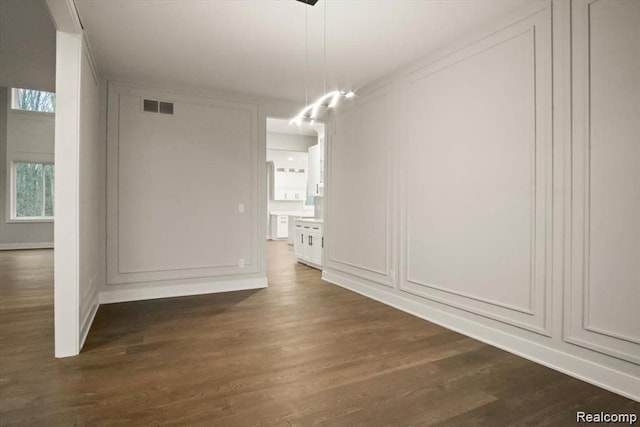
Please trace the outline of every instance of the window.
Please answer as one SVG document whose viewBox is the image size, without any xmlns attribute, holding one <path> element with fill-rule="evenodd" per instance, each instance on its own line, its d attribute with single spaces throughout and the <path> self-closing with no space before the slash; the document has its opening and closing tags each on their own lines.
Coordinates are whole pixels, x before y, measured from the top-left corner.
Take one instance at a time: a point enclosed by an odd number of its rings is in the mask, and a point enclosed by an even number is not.
<svg viewBox="0 0 640 427">
<path fill-rule="evenodd" d="M 55 93 L 29 89 L 14 88 L 12 91 L 12 108 L 16 110 L 22 110 L 38 112 L 51 113 L 55 113 L 55 105 L 56 97 Z"/>
<path fill-rule="evenodd" d="M 14 219 L 53 219 L 54 213 L 54 165 L 45 163 L 37 163 L 15 162 L 13 169 L 13 181 L 14 185 L 13 190 L 13 215 Z"/>
</svg>

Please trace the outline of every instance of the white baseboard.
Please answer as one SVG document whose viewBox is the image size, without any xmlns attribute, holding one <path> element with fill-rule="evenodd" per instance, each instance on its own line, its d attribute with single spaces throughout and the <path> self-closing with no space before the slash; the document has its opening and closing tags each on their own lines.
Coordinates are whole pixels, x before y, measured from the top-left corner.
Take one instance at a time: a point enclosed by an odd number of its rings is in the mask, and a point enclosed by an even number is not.
<svg viewBox="0 0 640 427">
<path fill-rule="evenodd" d="M 560 350 L 545 346 L 522 337 L 494 328 L 479 324 L 451 313 L 436 309 L 404 296 L 394 289 L 383 289 L 370 286 L 360 282 L 356 279 L 338 272 L 324 270 L 322 276 L 323 280 L 342 287 L 436 324 L 499 348 L 527 359 L 634 400 L 640 401 L 640 378 L 629 375 Z"/>
<path fill-rule="evenodd" d="M 134 301 L 155 299 L 177 297 L 245 290 L 267 288 L 267 277 L 261 278 L 244 279 L 201 283 L 173 284 L 160 285 L 151 287 L 123 288 L 128 285 L 108 285 L 108 289 L 100 292 L 99 299 L 100 304 L 105 304 Z"/>
<path fill-rule="evenodd" d="M 8 243 L 0 244 L 0 250 L 14 250 L 35 249 L 49 249 L 54 248 L 54 242 L 41 242 L 39 243 Z"/>
<path fill-rule="evenodd" d="M 92 324 L 94 320 L 98 310 L 99 306 L 99 295 L 98 291 L 94 287 L 93 294 L 89 299 L 91 307 L 81 324 L 80 335 L 80 343 L 79 348 L 81 352 Z"/>
</svg>

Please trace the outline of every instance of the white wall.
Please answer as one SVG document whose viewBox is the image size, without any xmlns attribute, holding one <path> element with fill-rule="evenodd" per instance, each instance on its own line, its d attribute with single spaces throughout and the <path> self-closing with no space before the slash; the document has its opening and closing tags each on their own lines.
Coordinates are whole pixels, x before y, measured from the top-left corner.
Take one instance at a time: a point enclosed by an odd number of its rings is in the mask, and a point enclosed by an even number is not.
<svg viewBox="0 0 640 427">
<path fill-rule="evenodd" d="M 308 148 L 318 143 L 318 138 L 315 136 L 291 134 L 287 134 L 278 132 L 267 132 L 267 149 L 297 151 L 302 151 L 307 152 Z"/>
<path fill-rule="evenodd" d="M 55 92 L 56 40 L 55 29 L 43 0 L 1 0 L 0 5 L 0 86 L 24 88 L 43 90 L 51 92 Z"/>
<path fill-rule="evenodd" d="M 49 114 L 15 111 L 10 108 L 11 87 L 35 89 L 55 92 L 56 37 L 55 30 L 44 2 L 37 0 L 26 0 L 22 1 L 0 1 L 0 249 L 8 249 L 42 247 L 53 247 L 53 222 L 10 222 L 10 175 L 12 162 L 18 160 L 40 162 L 53 162 L 54 150 L 54 116 Z"/>
<path fill-rule="evenodd" d="M 81 61 L 79 135 L 80 140 L 78 157 L 79 195 L 78 213 L 79 227 L 79 293 L 81 338 L 83 343 L 98 307 L 98 292 L 106 282 L 106 139 L 104 125 L 100 120 L 101 114 L 100 109 L 104 109 L 106 94 L 100 92 L 98 76 L 90 61 L 86 47 Z"/>
<path fill-rule="evenodd" d="M 266 115 L 272 112 L 282 114 L 283 102 L 213 94 L 177 90 L 158 90 L 138 84 L 109 83 L 107 182 L 107 283 L 101 293 L 102 303 L 264 287 L 266 283 L 265 255 L 263 215 L 266 209 Z M 173 116 L 141 112 L 141 101 L 145 98 L 174 102 Z M 285 115 L 292 108 L 287 102 Z"/>
<path fill-rule="evenodd" d="M 54 163 L 54 122 L 55 118 L 54 114 L 15 110 L 11 109 L 11 89 L 2 87 L 0 91 L 0 235 L 0 249 L 8 249 L 38 247 L 53 247 L 53 222 L 12 221 L 10 210 L 11 181 L 10 177 L 12 164 L 16 161 Z"/>
<path fill-rule="evenodd" d="M 56 198 L 55 244 L 55 325 L 56 357 L 64 357 L 79 354 L 98 307 L 98 291 L 104 284 L 105 260 L 104 256 L 105 238 L 105 141 L 100 129 L 100 97 L 98 77 L 82 34 L 57 31 L 57 75 L 56 79 L 57 107 L 55 128 Z"/>
<path fill-rule="evenodd" d="M 568 342 L 640 364 L 640 120 L 640 2 L 628 1 L 577 3 L 573 9 L 573 130 L 571 166 L 573 186 L 570 222 L 572 256 L 567 261 L 567 269 L 573 272 L 567 279 L 568 293 L 565 302 L 565 335 Z"/>
<path fill-rule="evenodd" d="M 71 1 L 49 0 L 48 4 L 57 29 L 55 156 L 56 167 L 55 278 L 55 357 L 78 355 L 100 303 L 167 297 L 262 287 L 266 286 L 266 245 L 264 241 L 265 225 L 261 218 L 266 209 L 266 117 L 288 117 L 299 107 L 292 102 L 176 86 L 167 92 L 150 89 L 142 82 L 126 85 L 98 85 L 91 54 Z M 168 133 L 158 133 L 136 108 L 121 126 L 116 113 L 128 107 L 127 98 L 137 94 L 176 102 L 176 126 L 157 126 Z M 208 265 L 194 266 L 191 257 L 185 257 L 180 249 L 193 252 L 192 244 L 199 245 L 198 259 Z M 190 200 L 198 202 L 191 212 L 170 202 L 182 203 Z M 127 156 L 119 157 L 121 131 Z M 120 217 L 126 225 L 128 233 L 120 234 Z M 245 265 L 241 268 L 236 261 L 244 255 Z M 155 271 L 137 271 L 141 265 Z M 164 239 L 165 247 L 158 247 L 157 242 Z M 244 203 L 244 212 L 239 212 L 239 203 Z M 144 182 L 152 184 L 153 188 L 144 188 Z M 121 260 L 126 269 L 118 269 Z M 121 247 L 126 257 L 119 257 Z"/>
<path fill-rule="evenodd" d="M 335 239 L 332 249 L 325 258 L 325 265 L 347 272 L 358 272 L 368 279 L 387 285 L 391 283 L 391 249 L 393 229 L 391 205 L 391 176 L 393 164 L 391 130 L 393 116 L 391 106 L 391 95 L 387 87 L 373 91 L 371 95 L 358 101 L 346 101 L 341 105 L 340 113 L 335 119 L 333 129 L 338 131 L 328 139 L 333 139 L 328 154 L 329 179 L 331 190 L 327 203 L 326 217 Z"/>
<path fill-rule="evenodd" d="M 458 331 L 633 398 L 640 399 L 640 231 L 640 124 L 640 2 L 602 0 L 593 2 L 575 1 L 571 9 L 568 2 L 535 4 L 471 38 L 358 91 L 358 99 L 337 109 L 329 136 L 325 279 Z M 371 215 L 359 215 L 362 206 L 370 207 Z"/>
</svg>

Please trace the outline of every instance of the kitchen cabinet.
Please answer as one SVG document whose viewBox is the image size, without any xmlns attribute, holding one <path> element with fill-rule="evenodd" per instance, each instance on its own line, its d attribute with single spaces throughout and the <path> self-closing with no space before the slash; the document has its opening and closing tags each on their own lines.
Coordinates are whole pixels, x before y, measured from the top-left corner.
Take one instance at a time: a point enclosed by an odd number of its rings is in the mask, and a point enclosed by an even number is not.
<svg viewBox="0 0 640 427">
<path fill-rule="evenodd" d="M 304 210 L 300 211 L 287 211 L 271 212 L 271 215 L 277 214 L 278 215 L 288 215 L 288 245 L 294 245 L 295 241 L 295 226 L 296 220 L 305 218 L 309 219 L 314 217 L 314 213 L 313 210 Z"/>
<path fill-rule="evenodd" d="M 295 241 L 295 235 L 296 237 L 295 230 L 295 221 L 296 217 L 294 216 L 289 216 L 288 221 L 288 244 L 290 245 L 294 245 Z"/>
<path fill-rule="evenodd" d="M 319 179 L 321 194 L 322 192 L 322 187 L 324 186 L 325 178 L 324 158 L 325 154 L 325 139 L 324 135 L 320 135 L 318 140 L 319 142 Z"/>
<path fill-rule="evenodd" d="M 272 193 L 272 199 L 278 201 L 304 201 L 307 196 L 307 175 L 305 167 L 288 167 L 276 164 L 273 166 Z"/>
<path fill-rule="evenodd" d="M 271 239 L 275 240 L 276 239 L 283 239 L 288 237 L 288 223 L 289 217 L 286 215 L 271 215 Z"/>
<path fill-rule="evenodd" d="M 295 235 L 294 252 L 298 261 L 315 268 L 322 269 L 323 257 L 324 241 L 322 220 L 314 219 L 308 220 L 296 220 L 295 225 Z"/>
<path fill-rule="evenodd" d="M 307 191 L 309 195 L 314 196 L 319 195 L 320 174 L 319 161 L 319 145 L 314 145 L 308 149 L 308 180 Z"/>
<path fill-rule="evenodd" d="M 323 242 L 323 238 L 322 234 L 318 230 L 318 226 L 314 227 L 310 227 L 311 231 L 307 230 L 306 237 L 307 241 L 304 247 L 304 260 L 307 264 L 321 266 L 323 261 L 322 256 Z"/>
<path fill-rule="evenodd" d="M 324 179 L 323 166 L 323 144 L 320 143 L 313 146 L 308 149 L 308 178 L 307 191 L 310 196 L 322 196 L 323 194 Z"/>
<path fill-rule="evenodd" d="M 304 259 L 304 244 L 305 240 L 304 237 L 303 226 L 299 224 L 296 224 L 294 233 L 295 237 L 294 244 L 294 251 L 295 255 L 298 260 Z"/>
</svg>

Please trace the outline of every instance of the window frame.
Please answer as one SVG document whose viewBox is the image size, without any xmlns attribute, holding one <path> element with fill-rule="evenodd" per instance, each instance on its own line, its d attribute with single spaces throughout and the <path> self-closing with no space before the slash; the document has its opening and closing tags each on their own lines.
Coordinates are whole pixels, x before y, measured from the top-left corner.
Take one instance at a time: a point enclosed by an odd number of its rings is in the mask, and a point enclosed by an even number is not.
<svg viewBox="0 0 640 427">
<path fill-rule="evenodd" d="M 39 160 L 26 160 L 16 159 L 11 162 L 10 169 L 9 191 L 10 197 L 9 210 L 10 210 L 7 223 L 52 223 L 55 219 L 55 206 L 54 208 L 54 216 L 43 216 L 17 217 L 17 190 L 16 186 L 17 180 L 17 164 L 24 163 L 39 164 L 43 166 L 42 181 L 42 204 L 43 214 L 46 206 L 45 200 L 46 196 L 45 187 L 45 181 L 44 166 L 49 165 L 54 166 L 54 175 L 55 173 L 55 165 L 53 161 Z"/>
<path fill-rule="evenodd" d="M 20 89 L 33 90 L 37 90 L 39 89 L 18 88 L 12 87 L 10 93 L 11 91 L 10 100 L 10 106 L 12 113 L 25 114 L 50 116 L 55 115 L 55 110 L 52 112 L 42 111 L 36 110 L 32 110 L 17 108 L 17 91 Z M 55 92 L 41 91 L 39 92 L 46 92 L 55 94 Z"/>
</svg>

